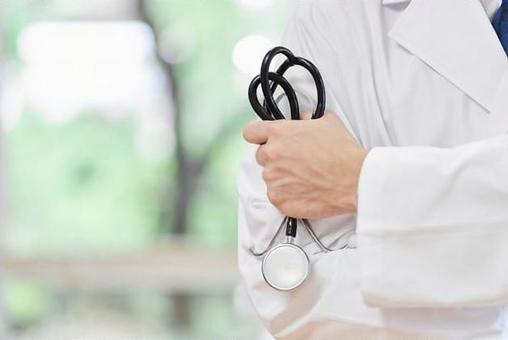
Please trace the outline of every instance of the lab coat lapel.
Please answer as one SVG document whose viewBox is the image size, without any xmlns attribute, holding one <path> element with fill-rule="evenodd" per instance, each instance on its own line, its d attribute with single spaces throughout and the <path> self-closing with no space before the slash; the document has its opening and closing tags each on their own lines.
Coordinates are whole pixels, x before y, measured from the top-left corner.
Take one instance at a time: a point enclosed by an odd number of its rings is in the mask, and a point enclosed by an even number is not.
<svg viewBox="0 0 508 340">
<path fill-rule="evenodd" d="M 479 0 L 412 0 L 407 8 L 390 31 L 389 35 L 403 47 L 426 63 L 435 71 L 439 73 L 480 105 L 490 112 L 494 103 L 496 94 L 501 86 L 505 73 L 508 69 L 508 59 L 489 20 L 484 8 Z M 384 0 L 384 4 L 390 4 L 410 1 L 398 0 Z"/>
</svg>

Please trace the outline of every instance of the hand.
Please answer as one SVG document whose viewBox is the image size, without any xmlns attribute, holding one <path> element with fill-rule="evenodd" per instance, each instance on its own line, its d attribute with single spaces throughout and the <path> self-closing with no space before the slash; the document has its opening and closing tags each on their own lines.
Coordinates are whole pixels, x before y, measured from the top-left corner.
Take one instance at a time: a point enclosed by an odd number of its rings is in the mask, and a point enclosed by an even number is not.
<svg viewBox="0 0 508 340">
<path fill-rule="evenodd" d="M 357 190 L 361 167 L 368 152 L 358 144 L 335 114 L 327 113 L 323 118 L 315 120 L 288 121 L 257 121 L 249 124 L 244 130 L 244 137 L 247 142 L 260 145 L 256 155 L 257 162 L 263 167 L 263 177 L 267 187 L 268 198 L 283 214 L 296 218 L 318 219 L 357 211 Z"/>
</svg>

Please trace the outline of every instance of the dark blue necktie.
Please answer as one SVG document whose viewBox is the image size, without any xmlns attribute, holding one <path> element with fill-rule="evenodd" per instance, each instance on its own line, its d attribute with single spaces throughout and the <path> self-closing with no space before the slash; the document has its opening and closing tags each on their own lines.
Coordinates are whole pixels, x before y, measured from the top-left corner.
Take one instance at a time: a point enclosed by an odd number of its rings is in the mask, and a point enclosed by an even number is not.
<svg viewBox="0 0 508 340">
<path fill-rule="evenodd" d="M 503 0 L 502 4 L 500 8 L 494 16 L 493 21 L 493 25 L 496 32 L 499 38 L 504 49 L 508 53 L 508 0 Z"/>
</svg>

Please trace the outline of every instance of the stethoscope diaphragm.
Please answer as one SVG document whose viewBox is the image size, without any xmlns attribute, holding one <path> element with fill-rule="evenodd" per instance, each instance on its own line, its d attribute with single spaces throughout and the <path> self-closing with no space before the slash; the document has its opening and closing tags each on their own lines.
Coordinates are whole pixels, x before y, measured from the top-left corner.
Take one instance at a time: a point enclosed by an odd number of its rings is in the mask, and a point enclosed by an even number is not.
<svg viewBox="0 0 508 340">
<path fill-rule="evenodd" d="M 270 249 L 263 259 L 262 266 L 262 273 L 265 280 L 271 287 L 281 291 L 289 291 L 298 287 L 304 282 L 308 275 L 310 266 L 308 256 L 303 250 L 303 249 L 291 243 L 283 243 Z"/>
<path fill-rule="evenodd" d="M 249 250 L 253 256 L 259 257 L 263 257 L 261 268 L 262 275 L 266 283 L 271 287 L 280 291 L 290 291 L 301 286 L 310 274 L 311 269 L 310 260 L 306 252 L 300 247 L 294 243 L 294 238 L 297 225 L 297 220 L 291 218 L 285 217 L 282 221 L 278 229 L 266 249 L 261 252 L 256 252 L 252 249 Z M 305 229 L 313 241 L 317 244 L 321 251 L 325 253 L 345 249 L 350 246 L 347 242 L 333 250 L 324 245 L 314 231 L 310 222 L 303 218 L 301 221 Z M 286 226 L 286 241 L 278 245 L 274 245 L 282 232 L 285 224 Z"/>
</svg>

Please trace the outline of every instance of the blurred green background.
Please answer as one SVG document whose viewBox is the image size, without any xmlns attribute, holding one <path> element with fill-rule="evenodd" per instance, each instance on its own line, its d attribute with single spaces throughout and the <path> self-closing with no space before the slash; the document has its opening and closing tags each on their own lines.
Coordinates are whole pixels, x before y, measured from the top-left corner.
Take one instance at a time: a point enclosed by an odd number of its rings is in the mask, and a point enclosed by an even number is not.
<svg viewBox="0 0 508 340">
<path fill-rule="evenodd" d="M 0 52 L 0 99 L 2 136 L 1 189 L 6 201 L 2 214 L 1 245 L 2 260 L 1 281 L 4 338 L 23 339 L 179 339 L 256 339 L 260 335 L 240 294 L 233 294 L 238 280 L 235 263 L 236 221 L 235 173 L 244 148 L 240 132 L 243 124 L 254 117 L 246 99 L 246 87 L 258 68 L 261 56 L 279 40 L 291 6 L 289 0 L 3 0 L 0 4 L 1 47 Z"/>
</svg>

